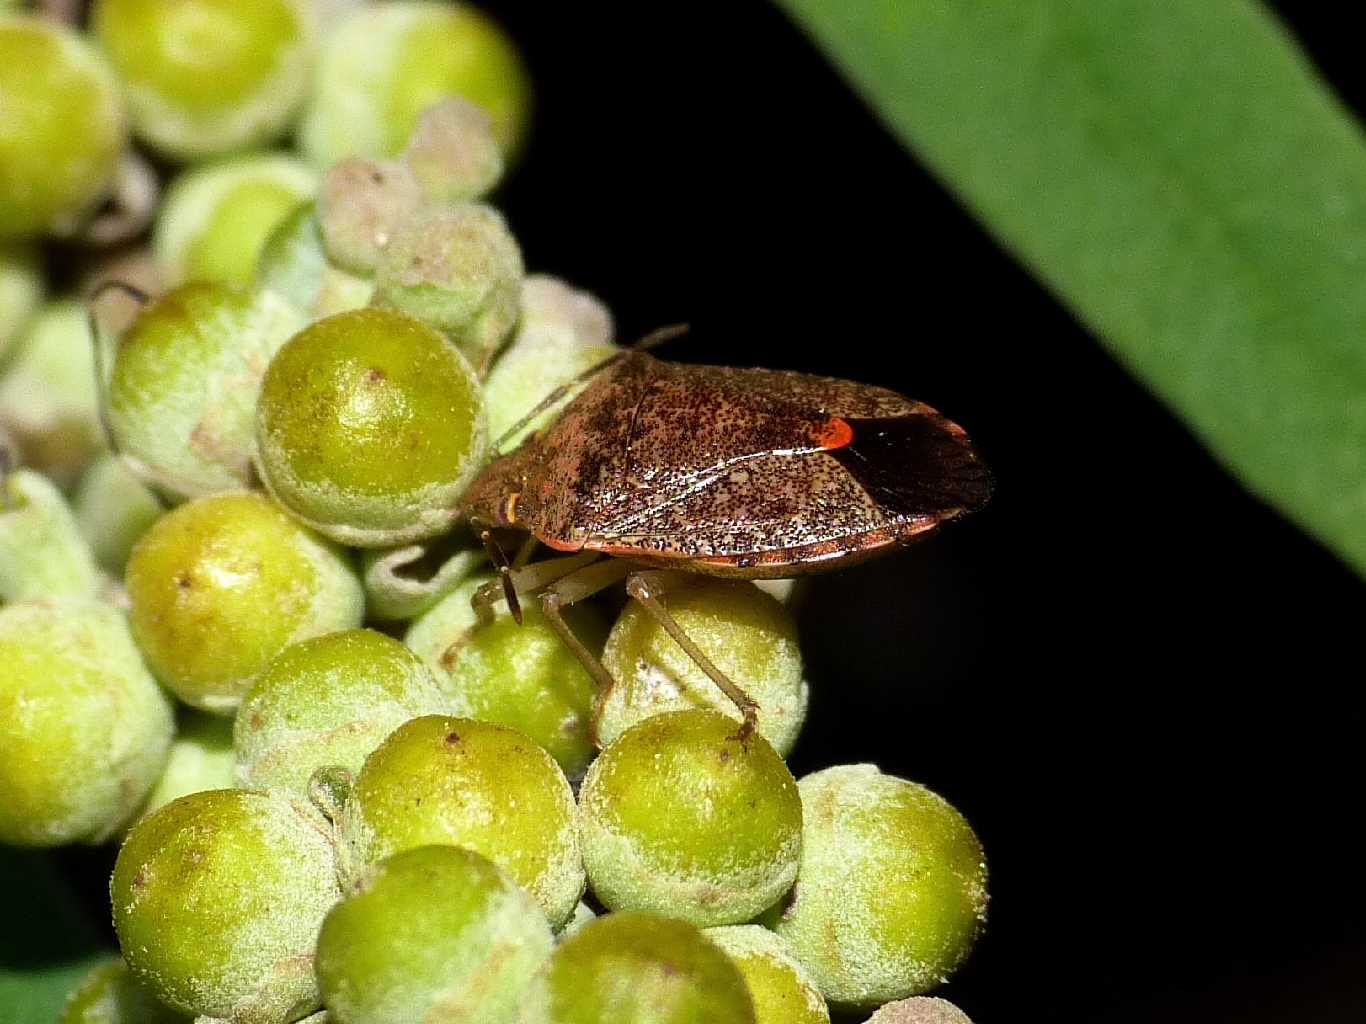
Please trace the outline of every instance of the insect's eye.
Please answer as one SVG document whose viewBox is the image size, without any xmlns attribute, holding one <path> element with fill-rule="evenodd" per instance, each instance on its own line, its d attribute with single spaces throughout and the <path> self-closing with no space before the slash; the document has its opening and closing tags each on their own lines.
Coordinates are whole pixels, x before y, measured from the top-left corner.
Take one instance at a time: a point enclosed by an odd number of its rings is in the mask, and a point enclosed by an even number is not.
<svg viewBox="0 0 1366 1024">
<path fill-rule="evenodd" d="M 515 491 L 508 494 L 501 503 L 498 509 L 499 518 L 502 525 L 513 525 L 517 524 L 518 503 L 521 493 L 520 491 Z"/>
</svg>

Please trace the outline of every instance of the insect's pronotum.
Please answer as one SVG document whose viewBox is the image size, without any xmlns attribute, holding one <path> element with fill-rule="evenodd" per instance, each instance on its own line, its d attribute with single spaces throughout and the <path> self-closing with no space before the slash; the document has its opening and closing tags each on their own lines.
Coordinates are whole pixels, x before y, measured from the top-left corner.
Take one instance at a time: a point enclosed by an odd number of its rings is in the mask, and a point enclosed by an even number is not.
<svg viewBox="0 0 1366 1024">
<path fill-rule="evenodd" d="M 842 567 L 895 549 L 986 503 L 992 478 L 962 429 L 926 405 L 879 387 L 791 372 L 665 363 L 636 348 L 611 359 L 551 426 L 490 464 L 467 491 L 464 510 L 501 570 L 501 583 L 481 589 L 473 601 L 482 621 L 490 621 L 492 602 L 504 598 L 521 621 L 516 594 L 537 594 L 547 621 L 605 691 L 613 684 L 608 671 L 568 628 L 559 610 L 624 578 L 627 589 L 741 710 L 746 734 L 754 729 L 756 704 L 693 644 L 659 599 L 685 573 L 748 579 L 781 578 Z M 566 556 L 524 566 L 508 563 L 491 531 L 513 527 Z"/>
</svg>

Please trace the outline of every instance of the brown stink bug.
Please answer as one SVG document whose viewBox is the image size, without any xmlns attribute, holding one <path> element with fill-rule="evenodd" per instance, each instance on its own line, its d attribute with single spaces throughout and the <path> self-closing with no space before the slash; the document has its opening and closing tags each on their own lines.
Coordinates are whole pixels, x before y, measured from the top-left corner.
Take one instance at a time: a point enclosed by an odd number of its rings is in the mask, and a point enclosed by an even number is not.
<svg viewBox="0 0 1366 1024">
<path fill-rule="evenodd" d="M 874 386 L 792 372 L 676 364 L 655 359 L 638 347 L 613 357 L 583 376 L 592 380 L 551 426 L 487 466 L 466 494 L 464 510 L 501 570 L 502 584 L 482 589 L 474 599 L 481 621 L 489 621 L 492 602 L 504 596 L 520 622 L 517 593 L 538 593 L 547 621 L 605 690 L 613 684 L 608 672 L 567 627 L 559 609 L 625 577 L 628 594 L 645 608 L 743 712 L 745 733 L 754 728 L 756 706 L 684 633 L 659 599 L 679 572 L 751 579 L 780 578 L 833 569 L 893 550 L 984 504 L 991 493 L 991 476 L 961 428 L 924 404 Z M 508 564 L 491 531 L 513 527 L 568 557 L 528 565 Z M 563 388 L 535 411 L 563 395 Z"/>
</svg>

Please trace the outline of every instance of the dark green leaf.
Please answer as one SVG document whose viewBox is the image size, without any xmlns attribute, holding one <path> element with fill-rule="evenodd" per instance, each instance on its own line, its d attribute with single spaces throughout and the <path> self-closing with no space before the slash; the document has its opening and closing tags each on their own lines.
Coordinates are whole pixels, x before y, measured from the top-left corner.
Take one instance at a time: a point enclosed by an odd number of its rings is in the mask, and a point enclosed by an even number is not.
<svg viewBox="0 0 1366 1024">
<path fill-rule="evenodd" d="M 905 142 L 1133 371 L 1148 383 L 1247 486 L 1290 515 L 1362 571 L 1366 569 L 1366 151 L 1359 126 L 1339 106 L 1295 44 L 1261 6 L 1240 0 L 1159 3 L 1148 0 L 859 0 L 783 0 Z M 1169 494 L 1154 514 L 1199 515 Z"/>
</svg>

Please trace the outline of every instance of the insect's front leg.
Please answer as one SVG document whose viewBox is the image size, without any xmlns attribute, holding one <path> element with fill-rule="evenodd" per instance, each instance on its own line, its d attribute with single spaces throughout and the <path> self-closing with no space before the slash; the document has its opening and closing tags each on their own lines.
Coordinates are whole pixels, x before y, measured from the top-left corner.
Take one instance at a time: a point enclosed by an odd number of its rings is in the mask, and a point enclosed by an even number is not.
<svg viewBox="0 0 1366 1024">
<path fill-rule="evenodd" d="M 754 733 L 757 723 L 757 703 L 715 666 L 708 657 L 687 634 L 669 612 L 660 598 L 670 587 L 686 580 L 686 574 L 656 570 L 631 573 L 626 582 L 627 593 L 644 608 L 726 695 L 741 712 L 743 720 L 738 736 L 742 740 Z"/>
<path fill-rule="evenodd" d="M 478 631 L 492 624 L 495 619 L 495 606 L 505 599 L 509 583 L 514 593 L 533 593 L 600 558 L 596 552 L 585 552 L 576 555 L 551 559 L 511 570 L 506 574 L 508 583 L 504 583 L 504 574 L 480 586 L 471 597 L 471 605 L 477 620 L 445 649 L 439 659 L 442 666 L 449 670 L 455 665 L 460 653 Z"/>
</svg>

